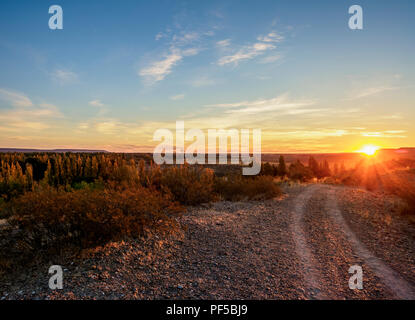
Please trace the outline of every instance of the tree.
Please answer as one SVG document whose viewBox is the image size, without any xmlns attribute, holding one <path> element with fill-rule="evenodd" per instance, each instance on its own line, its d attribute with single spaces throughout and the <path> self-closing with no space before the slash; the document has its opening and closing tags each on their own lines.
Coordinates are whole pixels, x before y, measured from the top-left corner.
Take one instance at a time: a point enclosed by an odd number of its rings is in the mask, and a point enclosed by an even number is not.
<svg viewBox="0 0 415 320">
<path fill-rule="evenodd" d="M 340 169 L 340 173 L 344 173 L 346 170 L 344 162 L 344 160 L 341 164 Z"/>
<path fill-rule="evenodd" d="M 338 162 L 334 163 L 334 167 L 333 170 L 334 176 L 338 176 L 339 172 L 339 168 L 337 163 Z"/>
<path fill-rule="evenodd" d="M 298 159 L 297 161 L 291 164 L 289 168 L 289 177 L 294 180 L 306 181 L 312 178 L 313 175 L 310 168 L 309 167 L 305 167 Z"/>
<path fill-rule="evenodd" d="M 283 177 L 284 176 L 288 174 L 287 170 L 284 157 L 281 155 L 279 158 L 278 172 L 279 176 Z"/>
<path fill-rule="evenodd" d="M 321 168 L 321 173 L 322 177 L 327 177 L 331 176 L 331 170 L 329 164 L 327 160 L 325 160 L 322 165 Z"/>
<path fill-rule="evenodd" d="M 262 175 L 273 176 L 274 172 L 272 165 L 270 163 L 266 162 L 265 164 L 262 164 L 261 173 Z"/>
<path fill-rule="evenodd" d="M 320 170 L 318 162 L 316 161 L 314 157 L 310 156 L 308 163 L 308 167 L 309 167 L 313 175 L 318 178 L 320 177 Z"/>
</svg>

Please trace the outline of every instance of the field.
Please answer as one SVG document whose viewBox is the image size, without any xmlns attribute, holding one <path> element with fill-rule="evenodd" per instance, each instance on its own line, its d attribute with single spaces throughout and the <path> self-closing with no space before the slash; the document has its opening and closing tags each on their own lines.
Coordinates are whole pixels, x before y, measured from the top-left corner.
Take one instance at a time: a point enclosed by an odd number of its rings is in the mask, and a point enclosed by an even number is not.
<svg viewBox="0 0 415 320">
<path fill-rule="evenodd" d="M 415 219 L 415 160 L 401 157 L 378 160 L 354 155 L 353 166 L 349 155 L 316 155 L 264 156 L 260 176 L 243 177 L 239 165 L 163 166 L 154 165 L 149 154 L 79 153 L 9 153 L 1 153 L 0 190 L 1 199 L 0 224 L 0 295 L 5 299 L 60 299 L 89 298 L 120 299 L 189 298 L 218 299 L 281 298 L 308 299 L 321 298 L 340 299 L 413 298 L 415 279 L 414 225 Z M 364 264 L 370 284 L 363 291 L 353 292 L 347 289 L 347 266 L 355 263 Z M 47 268 L 53 263 L 65 266 L 66 289 L 51 293 L 47 286 Z"/>
</svg>

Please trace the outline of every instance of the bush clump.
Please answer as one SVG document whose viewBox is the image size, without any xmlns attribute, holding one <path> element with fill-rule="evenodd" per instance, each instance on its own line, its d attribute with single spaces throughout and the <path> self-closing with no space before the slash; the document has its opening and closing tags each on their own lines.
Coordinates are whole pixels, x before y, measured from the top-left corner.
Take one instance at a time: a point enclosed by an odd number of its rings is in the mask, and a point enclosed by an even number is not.
<svg viewBox="0 0 415 320">
<path fill-rule="evenodd" d="M 222 199 L 230 201 L 253 200 L 271 199 L 281 194 L 281 190 L 277 184 L 274 181 L 272 177 L 266 176 L 247 177 L 239 176 L 230 176 L 228 177 L 216 178 L 215 183 L 215 190 Z"/>
<path fill-rule="evenodd" d="M 13 200 L 9 204 L 12 218 L 8 221 L 20 231 L 19 239 L 21 247 L 30 250 L 43 250 L 59 252 L 64 248 L 75 246 L 79 249 L 104 244 L 111 240 L 116 240 L 126 236 L 136 237 L 150 228 L 170 228 L 174 220 L 170 217 L 176 213 L 180 212 L 181 208 L 178 204 L 172 201 L 170 197 L 157 191 L 139 187 L 135 188 L 98 190 L 82 189 L 69 192 L 48 188 L 27 193 Z"/>
<path fill-rule="evenodd" d="M 216 199 L 214 192 L 214 174 L 213 170 L 205 168 L 190 168 L 187 164 L 179 167 L 176 166 L 168 167 L 162 170 L 160 181 L 161 189 L 166 188 L 171 192 L 173 199 L 185 205 L 194 205 L 211 202 Z"/>
</svg>

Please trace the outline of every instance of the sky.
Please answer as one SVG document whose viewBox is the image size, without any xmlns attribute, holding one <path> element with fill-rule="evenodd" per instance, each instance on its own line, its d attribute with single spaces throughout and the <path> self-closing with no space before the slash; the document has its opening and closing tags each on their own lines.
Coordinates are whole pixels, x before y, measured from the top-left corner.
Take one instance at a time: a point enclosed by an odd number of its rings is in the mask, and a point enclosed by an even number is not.
<svg viewBox="0 0 415 320">
<path fill-rule="evenodd" d="M 186 129 L 262 129 L 262 152 L 352 152 L 367 144 L 388 148 L 415 146 L 415 2 L 410 0 L 385 1 L 377 0 L 337 1 L 219 0 L 194 1 L 128 0 L 68 0 L 45 1 L 1 0 L 0 5 L 0 148 L 82 148 L 124 152 L 151 152 L 159 142 L 153 141 L 153 133 L 160 128 L 175 128 L 176 121 L 184 121 Z M 350 5 L 359 4 L 363 10 L 363 30 L 351 30 L 348 25 Z M 63 10 L 63 30 L 51 30 L 48 25 L 50 5 L 60 5 Z"/>
</svg>

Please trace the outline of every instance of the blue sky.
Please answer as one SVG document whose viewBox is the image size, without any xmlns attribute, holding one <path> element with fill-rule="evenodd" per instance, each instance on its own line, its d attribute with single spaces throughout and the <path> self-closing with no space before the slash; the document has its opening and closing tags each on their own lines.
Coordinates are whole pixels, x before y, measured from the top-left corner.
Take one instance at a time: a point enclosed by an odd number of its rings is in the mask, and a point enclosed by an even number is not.
<svg viewBox="0 0 415 320">
<path fill-rule="evenodd" d="M 365 144 L 373 144 L 385 147 L 413 146 L 415 141 L 414 85 L 415 5 L 413 1 L 227 1 L 90 1 L 15 1 L 2 0 L 0 4 L 0 147 L 23 147 L 60 148 L 69 147 L 106 149 L 112 151 L 151 151 L 153 133 L 157 128 L 174 127 L 176 120 L 185 120 L 185 128 L 261 128 L 263 133 L 263 150 L 284 152 L 353 151 Z M 354 3 L 363 7 L 364 30 L 348 29 L 348 9 Z M 63 30 L 50 30 L 48 7 L 58 3 L 63 9 Z"/>
</svg>

